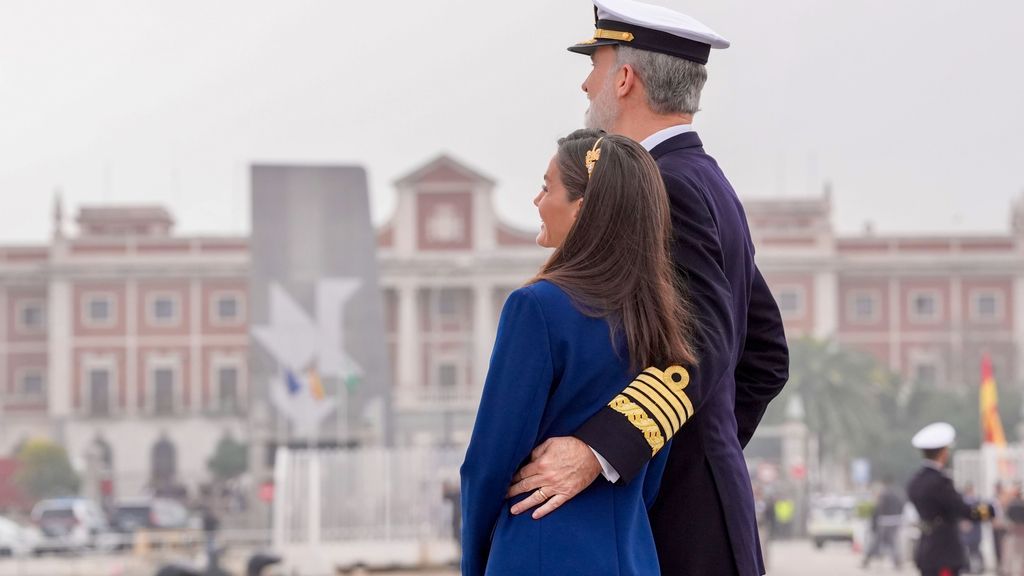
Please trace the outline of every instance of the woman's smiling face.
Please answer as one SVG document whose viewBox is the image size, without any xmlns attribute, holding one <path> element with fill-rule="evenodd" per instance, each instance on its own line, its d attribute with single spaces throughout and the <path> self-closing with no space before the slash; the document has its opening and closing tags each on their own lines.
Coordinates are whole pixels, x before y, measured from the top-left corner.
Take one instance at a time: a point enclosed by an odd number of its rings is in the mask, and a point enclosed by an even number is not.
<svg viewBox="0 0 1024 576">
<path fill-rule="evenodd" d="M 582 197 L 572 202 L 568 197 L 568 192 L 562 181 L 556 155 L 551 158 L 547 171 L 544 176 L 544 183 L 539 194 L 534 198 L 533 203 L 537 207 L 542 222 L 540 231 L 536 240 L 538 245 L 549 248 L 556 248 L 560 246 L 567 236 L 575 220 L 582 202 Z"/>
</svg>

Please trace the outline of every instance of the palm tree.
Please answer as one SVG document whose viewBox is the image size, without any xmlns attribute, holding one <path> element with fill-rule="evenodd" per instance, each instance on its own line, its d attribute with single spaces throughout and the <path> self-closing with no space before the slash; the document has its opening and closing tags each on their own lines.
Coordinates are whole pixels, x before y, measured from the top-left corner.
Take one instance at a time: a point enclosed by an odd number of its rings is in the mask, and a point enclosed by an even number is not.
<svg viewBox="0 0 1024 576">
<path fill-rule="evenodd" d="M 862 454 L 874 444 L 879 434 L 884 433 L 886 419 L 882 413 L 881 399 L 895 379 L 871 357 L 861 352 L 845 349 L 832 342 L 803 338 L 790 343 L 790 379 L 780 396 L 771 405 L 765 420 L 770 423 L 780 423 L 786 419 L 785 408 L 797 397 L 803 408 L 804 420 L 810 432 L 818 436 L 821 461 L 844 462 L 849 455 Z"/>
</svg>

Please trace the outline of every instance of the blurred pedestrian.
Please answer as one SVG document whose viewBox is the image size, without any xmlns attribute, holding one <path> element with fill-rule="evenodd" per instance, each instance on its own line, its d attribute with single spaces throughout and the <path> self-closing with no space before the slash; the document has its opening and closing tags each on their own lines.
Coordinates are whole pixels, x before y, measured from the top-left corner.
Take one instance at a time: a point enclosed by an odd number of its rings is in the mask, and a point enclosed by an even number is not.
<svg viewBox="0 0 1024 576">
<path fill-rule="evenodd" d="M 956 490 L 950 477 L 943 472 L 949 460 L 955 437 L 955 429 L 947 423 L 941 422 L 928 425 L 918 432 L 912 439 L 913 446 L 921 450 L 924 458 L 922 465 L 909 482 L 907 488 L 908 497 L 919 513 L 921 537 L 915 554 L 915 562 L 923 576 L 958 576 L 967 563 L 966 555 L 960 540 L 959 519 L 966 519 L 977 522 L 992 518 L 992 508 L 989 504 L 971 507 Z"/>
<path fill-rule="evenodd" d="M 1006 531 L 1007 525 L 1005 515 L 1006 511 L 1006 507 L 1009 502 L 1008 496 L 1009 490 L 1005 489 L 1001 482 L 996 482 L 993 489 L 994 499 L 994 516 L 992 521 L 993 544 L 995 556 L 997 574 L 1002 574 L 1003 541 Z"/>
<path fill-rule="evenodd" d="M 871 523 L 871 540 L 866 553 L 862 562 L 862 567 L 867 568 L 874 557 L 880 556 L 885 552 L 889 553 L 895 569 L 900 570 L 902 566 L 902 554 L 900 534 L 903 521 L 904 500 L 892 484 L 891 478 L 885 478 L 872 512 Z"/>
<path fill-rule="evenodd" d="M 793 532 L 793 522 L 795 515 L 795 503 L 790 497 L 783 497 L 775 500 L 773 507 L 773 538 L 778 539 L 787 539 L 791 537 Z"/>
<path fill-rule="evenodd" d="M 760 485 L 755 485 L 754 489 L 755 501 L 755 510 L 760 538 L 764 566 L 766 570 L 770 570 L 770 556 L 771 542 L 774 537 L 776 532 L 775 499 L 770 490 Z"/>
<path fill-rule="evenodd" d="M 1005 510 L 1005 521 L 1006 531 L 1002 541 L 1002 556 L 1003 564 L 1001 573 L 1007 576 L 1017 576 L 1024 575 L 1024 500 L 1019 484 L 1011 490 Z"/>
<path fill-rule="evenodd" d="M 961 520 L 960 525 L 961 540 L 964 547 L 968 562 L 967 569 L 968 574 L 984 574 L 984 560 L 980 550 L 982 535 L 980 523 L 967 520 Z M 976 497 L 973 485 L 967 483 L 963 492 L 964 501 L 970 506 L 975 507 L 979 505 L 981 501 Z"/>
</svg>

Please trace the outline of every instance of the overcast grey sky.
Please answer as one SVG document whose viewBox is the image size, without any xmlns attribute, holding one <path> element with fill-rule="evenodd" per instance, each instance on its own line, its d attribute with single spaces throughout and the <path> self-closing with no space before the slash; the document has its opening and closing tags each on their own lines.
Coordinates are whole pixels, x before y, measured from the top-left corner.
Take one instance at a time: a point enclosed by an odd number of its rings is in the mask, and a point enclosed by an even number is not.
<svg viewBox="0 0 1024 576">
<path fill-rule="evenodd" d="M 375 222 L 389 218 L 394 205 L 392 181 L 444 151 L 498 180 L 498 212 L 517 225 L 532 228 L 538 220 L 531 202 L 558 137 L 581 125 L 587 100 L 578 87 L 589 70 L 589 60 L 563 49 L 592 32 L 592 8 L 586 0 L 520 0 L 514 3 L 477 0 L 268 1 L 246 0 L 102 1 L 0 0 L 0 241 L 35 242 L 48 237 L 52 190 L 61 187 L 68 208 L 103 202 L 161 203 L 172 207 L 182 233 L 244 234 L 249 226 L 247 165 L 258 161 L 361 164 L 369 170 Z M 742 197 L 819 195 L 823 180 L 834 182 L 835 222 L 843 232 L 858 231 L 867 219 L 881 232 L 1006 231 L 1011 201 L 1024 191 L 1024 3 L 1014 0 L 866 0 L 834 2 L 815 0 L 658 0 L 696 16 L 733 42 L 731 49 L 713 52 L 697 130 Z"/>
</svg>

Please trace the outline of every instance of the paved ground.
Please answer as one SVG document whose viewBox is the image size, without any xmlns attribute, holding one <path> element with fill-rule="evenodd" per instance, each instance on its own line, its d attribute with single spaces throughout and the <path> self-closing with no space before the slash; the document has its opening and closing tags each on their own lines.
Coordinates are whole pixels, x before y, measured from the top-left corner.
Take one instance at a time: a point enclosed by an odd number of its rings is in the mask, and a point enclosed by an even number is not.
<svg viewBox="0 0 1024 576">
<path fill-rule="evenodd" d="M 851 546 L 846 544 L 831 544 L 818 551 L 808 541 L 772 543 L 769 552 L 768 576 L 866 576 L 912 575 L 917 573 L 910 564 L 905 562 L 902 571 L 895 571 L 890 561 L 875 560 L 867 571 L 860 567 L 862 556 L 853 552 Z"/>
<path fill-rule="evenodd" d="M 849 545 L 831 544 L 820 550 L 814 549 L 810 542 L 804 541 L 774 543 L 769 551 L 768 576 L 913 576 L 918 573 L 906 562 L 901 572 L 893 569 L 890 562 L 875 560 L 870 568 L 865 570 L 860 567 L 861 555 L 853 551 Z M 457 576 L 457 571 L 443 572 L 413 572 L 401 573 L 401 576 Z"/>
<path fill-rule="evenodd" d="M 888 562 L 877 561 L 869 570 L 860 569 L 860 555 L 853 552 L 849 545 L 830 545 L 821 550 L 816 550 L 808 541 L 773 543 L 769 552 L 768 576 L 892 576 L 901 575 L 910 576 L 916 574 L 907 563 L 902 571 L 894 571 Z M 98 556 L 88 557 L 0 559 L 0 576 L 152 576 L 155 572 L 152 567 L 128 556 Z M 395 572 L 389 576 L 457 576 L 457 570 L 431 570 L 427 571 Z M 353 576 L 357 574 L 366 575 L 366 572 L 348 572 Z M 368 576 L 384 576 L 378 572 L 373 572 Z"/>
</svg>

